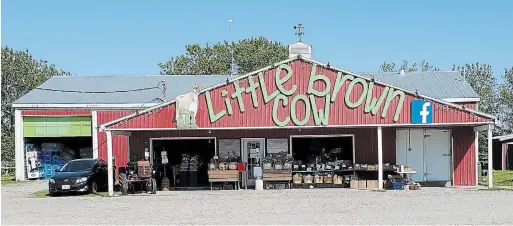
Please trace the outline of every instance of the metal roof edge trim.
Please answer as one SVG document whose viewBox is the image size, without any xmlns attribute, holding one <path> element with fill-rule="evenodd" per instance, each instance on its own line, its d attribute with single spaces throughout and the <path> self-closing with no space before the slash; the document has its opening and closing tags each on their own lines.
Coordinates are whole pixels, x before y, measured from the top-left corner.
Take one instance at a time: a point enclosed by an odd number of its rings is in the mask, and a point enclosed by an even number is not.
<svg viewBox="0 0 513 226">
<path fill-rule="evenodd" d="M 145 105 L 148 107 L 152 107 L 162 103 L 144 103 L 122 104 L 47 104 L 25 103 L 21 104 L 17 103 L 13 103 L 11 106 L 14 108 L 23 110 L 26 109 L 56 109 L 83 108 L 89 109 L 94 108 L 100 108 L 98 109 L 107 108 L 111 109 L 126 108 L 141 108 L 141 106 Z"/>
<path fill-rule="evenodd" d="M 268 70 L 272 68 L 277 67 L 282 64 L 290 62 L 298 59 L 307 62 L 313 63 L 323 67 L 348 74 L 365 79 L 372 82 L 372 79 L 362 75 L 346 70 L 331 66 L 329 68 L 326 64 L 314 60 L 309 58 L 302 57 L 299 54 L 298 56 L 279 62 L 263 68 L 232 79 L 228 80 L 228 83 L 242 79 L 258 73 L 264 71 Z M 390 87 L 398 90 L 436 102 L 478 115 L 494 120 L 494 124 L 497 117 L 490 115 L 477 111 L 471 110 L 455 104 L 434 98 L 420 94 L 392 85 L 377 81 L 373 81 L 377 84 Z M 100 129 L 105 130 L 107 127 L 117 123 L 146 113 L 174 103 L 175 99 L 170 101 L 144 110 L 140 112 L 129 115 L 100 125 Z M 227 83 L 225 82 L 201 90 L 200 93 L 212 90 L 222 86 Z"/>
<path fill-rule="evenodd" d="M 338 125 L 334 125 L 322 126 L 322 128 L 365 128 L 388 127 L 414 128 L 431 128 L 435 127 L 458 126 L 472 126 L 485 125 L 492 124 L 489 122 L 472 122 L 468 123 L 443 123 L 421 124 L 370 124 Z M 262 129 L 318 129 L 320 126 L 287 126 L 283 127 L 273 126 L 265 126 L 261 127 L 228 127 L 206 128 L 183 129 L 173 128 L 106 128 L 105 131 L 152 131 L 175 130 L 185 131 L 204 130 L 226 130 L 249 129 L 255 130 Z"/>
<path fill-rule="evenodd" d="M 513 134 L 508 134 L 510 135 L 504 135 L 500 136 L 492 137 L 492 139 L 498 139 L 499 141 L 503 141 L 513 139 Z"/>
</svg>

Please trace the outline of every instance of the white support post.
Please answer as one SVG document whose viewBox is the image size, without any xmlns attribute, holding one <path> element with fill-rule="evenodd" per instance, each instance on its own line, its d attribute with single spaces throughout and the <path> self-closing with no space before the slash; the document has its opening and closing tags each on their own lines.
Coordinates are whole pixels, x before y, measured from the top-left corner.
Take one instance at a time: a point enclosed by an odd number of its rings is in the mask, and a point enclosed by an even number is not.
<svg viewBox="0 0 513 226">
<path fill-rule="evenodd" d="M 488 188 L 493 188 L 493 154 L 492 135 L 492 124 L 489 124 L 488 133 L 488 174 Z"/>
<path fill-rule="evenodd" d="M 92 111 L 92 144 L 93 154 L 93 158 L 97 158 L 99 157 L 98 152 L 99 154 L 98 145 L 98 124 L 97 115 L 97 111 Z"/>
<path fill-rule="evenodd" d="M 114 177 L 113 172 L 114 174 L 113 167 L 113 159 L 112 140 L 112 132 L 110 131 L 106 131 L 107 139 L 107 153 L 108 173 L 108 194 L 109 196 L 113 196 L 114 192 Z"/>
<path fill-rule="evenodd" d="M 378 142 L 378 189 L 381 190 L 383 189 L 383 154 L 382 135 L 382 128 L 381 126 L 377 128 Z"/>
<path fill-rule="evenodd" d="M 479 173 L 478 169 L 479 163 L 479 131 L 475 131 L 475 139 L 474 144 L 475 148 L 474 152 L 475 150 L 475 186 L 479 186 Z"/>
<path fill-rule="evenodd" d="M 25 164 L 24 153 L 25 149 L 24 147 L 23 126 L 23 120 L 21 112 L 21 110 L 15 110 L 15 173 L 16 181 L 20 181 L 25 180 Z"/>
</svg>

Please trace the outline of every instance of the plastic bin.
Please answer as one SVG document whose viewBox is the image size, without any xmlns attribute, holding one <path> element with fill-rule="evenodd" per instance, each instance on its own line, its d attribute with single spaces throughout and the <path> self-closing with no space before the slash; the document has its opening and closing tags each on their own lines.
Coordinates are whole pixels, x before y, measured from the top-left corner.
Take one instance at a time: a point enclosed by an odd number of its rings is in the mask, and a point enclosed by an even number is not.
<svg viewBox="0 0 513 226">
<path fill-rule="evenodd" d="M 50 152 L 43 152 L 43 163 L 46 164 L 50 164 L 52 160 L 52 153 Z"/>
<path fill-rule="evenodd" d="M 44 167 L 44 178 L 48 179 L 49 178 L 52 176 L 53 176 L 54 170 L 53 171 L 53 166 L 49 164 L 45 164 Z"/>
<path fill-rule="evenodd" d="M 45 171 L 44 167 L 39 167 L 39 176 L 40 178 L 44 178 L 45 176 Z"/>
<path fill-rule="evenodd" d="M 55 164 L 59 164 L 61 160 L 60 156 L 56 155 L 55 155 L 51 157 L 52 159 L 52 163 Z"/>
<path fill-rule="evenodd" d="M 404 188 L 404 184 L 400 182 L 392 182 L 392 189 L 395 190 L 403 190 Z"/>
</svg>

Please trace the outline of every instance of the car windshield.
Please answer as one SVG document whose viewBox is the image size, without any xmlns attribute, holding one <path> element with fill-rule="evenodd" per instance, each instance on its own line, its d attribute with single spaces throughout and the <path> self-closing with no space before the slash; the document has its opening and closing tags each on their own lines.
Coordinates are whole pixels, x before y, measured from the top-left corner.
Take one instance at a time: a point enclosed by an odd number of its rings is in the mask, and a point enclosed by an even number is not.
<svg viewBox="0 0 513 226">
<path fill-rule="evenodd" d="M 74 160 L 76 161 L 71 161 L 65 164 L 59 171 L 60 172 L 72 172 L 83 171 L 87 171 L 92 169 L 96 162 L 96 160 Z"/>
</svg>

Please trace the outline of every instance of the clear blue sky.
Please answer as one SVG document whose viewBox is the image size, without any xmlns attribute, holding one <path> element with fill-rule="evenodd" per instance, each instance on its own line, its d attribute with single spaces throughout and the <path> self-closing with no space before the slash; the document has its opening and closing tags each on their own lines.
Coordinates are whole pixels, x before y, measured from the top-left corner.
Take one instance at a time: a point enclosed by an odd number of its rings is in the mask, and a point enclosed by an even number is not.
<svg viewBox="0 0 513 226">
<path fill-rule="evenodd" d="M 158 64 L 173 56 L 184 53 L 184 45 L 194 43 L 213 43 L 227 39 L 232 40 L 261 35 L 288 45 L 297 40 L 292 25 L 303 23 L 305 27 L 305 41 L 313 46 L 314 59 L 358 72 L 367 71 L 377 71 L 383 61 L 428 61 L 444 70 L 450 70 L 453 64 L 460 64 L 468 62 L 479 62 L 492 64 L 497 77 L 502 75 L 504 68 L 513 66 L 513 0 L 480 1 L 468 0 L 451 1 L 441 0 L 419 1 L 303 1 L 299 0 L 289 1 L 264 0 L 254 1 L 146 1 L 54 0 L 48 1 L 2 0 L 2 44 L 19 50 L 28 49 L 35 57 L 44 59 L 67 71 L 77 74 L 89 75 L 100 74 L 159 74 Z M 233 27 L 230 35 L 228 21 L 233 18 Z"/>
</svg>

